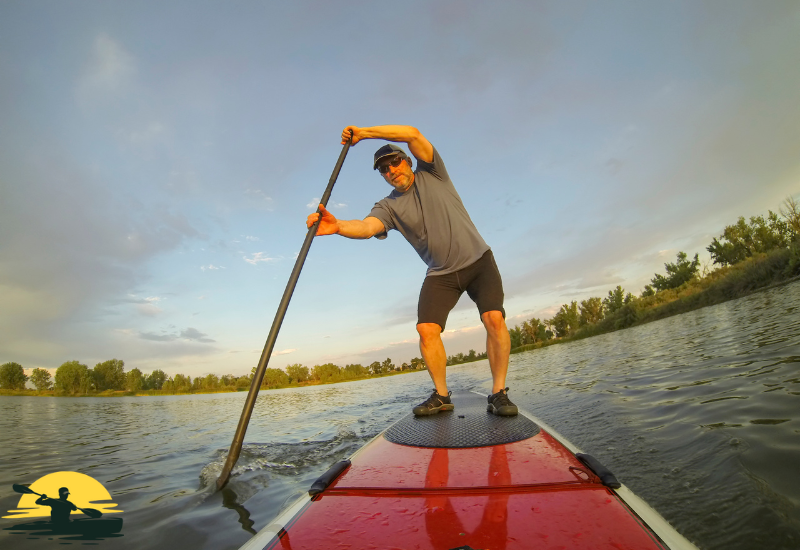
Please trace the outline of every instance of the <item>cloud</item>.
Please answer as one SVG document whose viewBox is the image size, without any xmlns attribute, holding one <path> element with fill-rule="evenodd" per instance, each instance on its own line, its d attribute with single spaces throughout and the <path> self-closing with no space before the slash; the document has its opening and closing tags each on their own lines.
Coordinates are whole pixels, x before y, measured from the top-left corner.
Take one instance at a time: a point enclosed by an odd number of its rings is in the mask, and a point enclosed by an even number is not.
<svg viewBox="0 0 800 550">
<path fill-rule="evenodd" d="M 282 351 L 274 352 L 270 355 L 273 356 L 278 356 L 283 355 L 290 354 L 298 350 L 296 349 L 287 349 Z"/>
<path fill-rule="evenodd" d="M 212 264 L 207 265 L 209 266 L 201 266 L 200 269 L 201 271 L 226 269 L 226 267 L 222 266 L 216 266 Z"/>
<path fill-rule="evenodd" d="M 136 307 L 137 311 L 142 315 L 150 317 L 154 317 L 158 315 L 164 311 L 153 304 L 147 303 L 149 304 L 138 304 Z"/>
<path fill-rule="evenodd" d="M 206 334 L 201 332 L 196 329 L 190 327 L 180 332 L 180 337 L 184 339 L 197 341 L 204 343 L 210 343 L 215 342 L 215 340 L 208 338 Z"/>
<path fill-rule="evenodd" d="M 347 207 L 347 203 L 338 203 L 334 201 L 329 201 L 326 207 L 328 210 L 335 209 L 339 209 Z M 310 209 L 316 210 L 320 204 L 320 197 L 315 197 L 305 206 Z"/>
<path fill-rule="evenodd" d="M 189 327 L 179 332 L 173 332 L 169 333 L 163 330 L 161 333 L 147 332 L 139 332 L 139 337 L 146 340 L 161 342 L 172 342 L 180 339 L 185 340 L 194 341 L 202 343 L 212 343 L 216 341 L 207 337 L 207 335 L 192 327 Z"/>
<path fill-rule="evenodd" d="M 276 261 L 280 258 L 267 257 L 265 252 L 255 252 L 257 253 L 252 253 L 250 258 L 243 257 L 244 261 L 253 265 L 257 265 L 258 263 L 267 262 L 271 262 Z"/>
<path fill-rule="evenodd" d="M 264 190 L 253 188 L 247 188 L 244 192 L 245 196 L 251 201 L 254 206 L 265 208 L 270 211 L 273 206 L 274 200 L 263 191 Z"/>
<path fill-rule="evenodd" d="M 136 62 L 134 57 L 124 49 L 121 44 L 105 33 L 100 33 L 95 39 L 92 45 L 90 57 L 84 68 L 79 84 L 79 91 L 83 94 L 91 94 L 101 92 L 111 92 L 116 91 L 128 84 L 136 72 Z"/>
</svg>

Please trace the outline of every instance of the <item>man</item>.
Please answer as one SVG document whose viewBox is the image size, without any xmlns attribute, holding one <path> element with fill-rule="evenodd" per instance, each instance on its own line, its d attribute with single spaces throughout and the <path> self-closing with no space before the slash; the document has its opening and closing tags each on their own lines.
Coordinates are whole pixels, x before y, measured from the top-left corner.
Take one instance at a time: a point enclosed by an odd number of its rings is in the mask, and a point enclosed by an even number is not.
<svg viewBox="0 0 800 550">
<path fill-rule="evenodd" d="M 59 499 L 52 499 L 47 497 L 44 493 L 41 497 L 34 502 L 38 505 L 42 505 L 51 507 L 51 523 L 57 526 L 63 526 L 69 523 L 70 512 L 78 509 L 76 505 L 66 499 L 70 495 L 68 488 L 63 487 L 59 489 Z"/>
<path fill-rule="evenodd" d="M 454 409 L 446 383 L 446 353 L 441 337 L 449 313 L 465 290 L 478 307 L 481 320 L 487 330 L 487 352 L 493 380 L 492 395 L 488 396 L 488 411 L 503 416 L 517 415 L 517 408 L 509 399 L 505 385 L 510 347 L 510 339 L 504 318 L 502 281 L 490 249 L 476 229 L 452 183 L 438 152 L 415 127 L 390 125 L 374 127 L 347 126 L 342 133 L 342 144 L 352 137 L 352 146 L 365 139 L 379 139 L 406 144 L 417 161 L 417 171 L 412 170 L 413 162 L 400 147 L 388 143 L 375 152 L 373 166 L 394 189 L 387 197 L 376 203 L 369 215 L 362 220 L 338 220 L 320 204 L 322 218 L 316 235 L 338 234 L 352 239 L 385 238 L 389 230 L 398 229 L 429 267 L 419 297 L 417 330 L 420 337 L 420 349 L 435 387 L 431 397 L 413 409 L 414 415 L 427 415 Z M 320 216 L 315 213 L 307 217 L 307 226 L 311 227 Z"/>
</svg>

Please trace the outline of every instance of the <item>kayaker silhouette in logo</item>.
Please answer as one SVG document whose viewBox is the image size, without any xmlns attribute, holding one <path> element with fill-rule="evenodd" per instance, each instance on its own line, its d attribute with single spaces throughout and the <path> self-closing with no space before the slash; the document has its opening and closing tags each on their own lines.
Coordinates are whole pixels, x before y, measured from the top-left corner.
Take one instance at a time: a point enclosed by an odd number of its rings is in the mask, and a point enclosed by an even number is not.
<svg viewBox="0 0 800 550">
<path fill-rule="evenodd" d="M 70 493 L 67 487 L 61 487 L 59 490 L 59 499 L 48 498 L 46 494 L 42 494 L 34 503 L 51 507 L 51 521 L 54 526 L 62 527 L 69 523 L 69 516 L 71 511 L 78 510 L 78 507 L 67 499 Z"/>
<path fill-rule="evenodd" d="M 25 535 L 29 538 L 44 537 L 51 537 L 55 535 L 67 535 L 67 540 L 97 540 L 114 537 L 120 537 L 123 521 L 122 517 L 108 517 L 104 514 L 118 514 L 123 511 L 118 509 L 107 489 L 99 482 L 88 475 L 77 472 L 62 471 L 43 476 L 30 485 L 13 485 L 13 491 L 22 495 L 16 509 L 8 511 L 13 515 L 3 516 L 3 519 L 19 520 L 24 518 L 25 522 L 3 528 L 12 534 Z M 52 498 L 47 495 L 58 493 L 58 498 Z M 72 501 L 70 488 L 75 491 Z M 49 521 L 43 520 L 49 516 Z M 71 518 L 72 513 L 77 517 Z"/>
</svg>

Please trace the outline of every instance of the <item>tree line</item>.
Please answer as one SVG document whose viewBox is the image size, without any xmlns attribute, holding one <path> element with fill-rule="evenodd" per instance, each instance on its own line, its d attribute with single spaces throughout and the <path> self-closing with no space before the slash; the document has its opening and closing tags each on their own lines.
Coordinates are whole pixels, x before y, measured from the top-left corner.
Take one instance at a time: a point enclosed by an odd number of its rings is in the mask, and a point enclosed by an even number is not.
<svg viewBox="0 0 800 550">
<path fill-rule="evenodd" d="M 146 375 L 138 367 L 126 372 L 123 359 L 112 359 L 97 364 L 92 369 L 76 360 L 66 362 L 57 368 L 53 377 L 47 369 L 35 368 L 30 376 L 26 375 L 23 366 L 15 362 L 9 362 L 0 366 L 0 389 L 13 390 L 25 390 L 29 380 L 39 392 L 51 391 L 57 395 L 83 395 L 111 391 L 160 393 L 167 394 L 218 391 L 241 391 L 250 388 L 255 366 L 249 375 L 238 376 L 231 374 L 222 375 L 210 374 L 194 377 L 182 374 L 168 375 L 159 368 Z M 330 363 L 309 367 L 299 364 L 288 365 L 285 369 L 267 368 L 261 385 L 262 389 L 345 381 L 386 375 L 393 373 L 426 370 L 426 366 L 422 358 L 416 357 L 397 366 L 389 357 L 382 362 L 376 361 L 367 366 L 359 364 L 348 364 L 343 367 Z M 470 360 L 477 360 L 482 355 L 470 350 L 469 355 L 459 354 L 448 358 L 448 364 L 456 364 Z"/>
<path fill-rule="evenodd" d="M 681 312 L 681 306 L 665 307 L 679 300 L 686 302 L 684 310 L 716 303 L 742 295 L 756 288 L 797 275 L 800 270 L 800 205 L 790 197 L 783 201 L 779 214 L 769 211 L 767 216 L 753 216 L 748 221 L 741 216 L 735 224 L 730 225 L 706 247 L 716 268 L 700 274 L 700 265 L 698 253 L 690 260 L 685 251 L 678 252 L 675 262 L 665 264 L 665 274 L 656 273 L 638 296 L 626 291 L 619 285 L 603 297 L 594 297 L 562 305 L 557 313 L 550 319 L 533 318 L 509 330 L 512 349 L 543 345 L 552 340 L 567 337 L 583 337 L 628 327 L 638 323 Z M 704 298 L 697 298 L 703 291 L 710 295 Z"/>
<path fill-rule="evenodd" d="M 559 311 L 550 319 L 532 318 L 509 330 L 512 349 L 520 350 L 569 337 L 584 337 L 627 327 L 682 311 L 680 306 L 670 307 L 681 301 L 687 310 L 737 297 L 771 282 L 779 282 L 800 273 L 800 205 L 791 197 L 783 201 L 779 214 L 769 211 L 767 216 L 739 217 L 736 223 L 728 226 L 706 248 L 717 268 L 701 274 L 698 253 L 690 260 L 685 252 L 679 251 L 674 262 L 665 264 L 665 274 L 656 273 L 638 296 L 626 291 L 619 285 L 603 297 L 594 297 L 561 305 Z M 125 372 L 123 360 L 111 359 L 95 365 L 92 369 L 76 360 L 65 362 L 57 369 L 54 378 L 47 369 L 35 368 L 28 377 L 20 364 L 11 361 L 0 366 L 0 390 L 24 390 L 29 380 L 38 391 L 52 391 L 59 396 L 109 391 L 180 393 L 211 391 L 239 391 L 249 388 L 255 368 L 245 376 L 208 374 L 194 378 L 180 373 L 170 377 L 158 368 L 147 375 L 137 368 Z M 383 362 L 376 361 L 367 366 L 352 363 L 343 367 L 330 363 L 309 367 L 299 364 L 288 365 L 285 369 L 267 368 L 261 387 L 273 388 L 318 383 L 331 383 L 426 369 L 424 361 L 417 357 L 397 367 L 389 357 Z M 467 352 L 446 357 L 448 366 L 487 358 L 486 353 Z"/>
<path fill-rule="evenodd" d="M 109 391 L 140 392 L 167 394 L 219 391 L 242 391 L 249 388 L 256 369 L 252 369 L 250 374 L 241 376 L 208 374 L 193 378 L 183 374 L 168 375 L 158 368 L 147 375 L 137 368 L 125 372 L 124 360 L 112 359 L 97 364 L 92 369 L 76 360 L 66 362 L 56 369 L 54 378 L 47 369 L 35 368 L 30 376 L 25 375 L 23 366 L 13 361 L 0 366 L 0 389 L 15 390 L 25 390 L 29 380 L 39 392 L 51 391 L 57 395 L 84 395 Z M 330 363 L 308 367 L 301 364 L 290 364 L 285 369 L 267 368 L 260 387 L 265 389 L 304 385 L 341 382 L 404 372 L 427 370 L 422 358 L 416 357 L 397 366 L 390 357 L 381 362 L 376 361 L 366 366 L 359 364 L 348 364 L 343 367 Z M 460 353 L 447 357 L 447 365 L 454 365 L 486 358 L 486 354 L 469 350 L 468 354 Z"/>
</svg>

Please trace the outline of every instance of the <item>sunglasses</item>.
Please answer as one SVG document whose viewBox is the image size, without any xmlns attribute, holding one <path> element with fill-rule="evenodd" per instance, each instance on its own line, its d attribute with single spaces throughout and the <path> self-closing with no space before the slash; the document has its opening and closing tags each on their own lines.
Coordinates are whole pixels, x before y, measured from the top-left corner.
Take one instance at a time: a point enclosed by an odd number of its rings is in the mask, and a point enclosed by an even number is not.
<svg viewBox="0 0 800 550">
<path fill-rule="evenodd" d="M 378 170 L 381 174 L 385 174 L 389 172 L 389 166 L 397 168 L 405 158 L 398 156 L 389 162 L 382 164 L 378 166 Z"/>
</svg>

